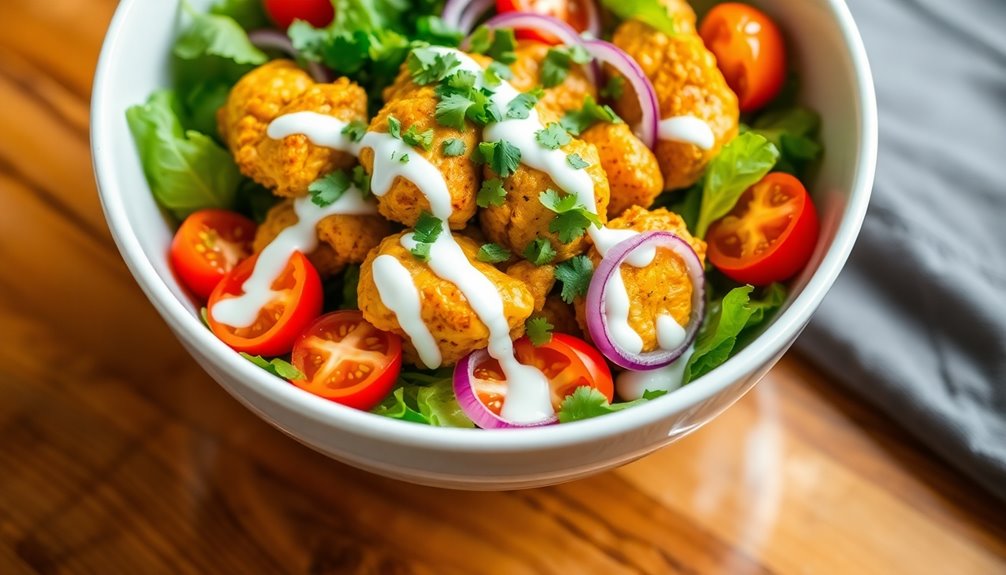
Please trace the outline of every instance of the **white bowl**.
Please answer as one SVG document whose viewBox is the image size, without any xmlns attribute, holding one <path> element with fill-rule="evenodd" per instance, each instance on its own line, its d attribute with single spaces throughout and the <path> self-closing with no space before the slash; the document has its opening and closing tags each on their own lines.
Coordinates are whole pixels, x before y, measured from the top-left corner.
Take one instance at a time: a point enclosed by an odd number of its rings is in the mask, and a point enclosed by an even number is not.
<svg viewBox="0 0 1006 575">
<path fill-rule="evenodd" d="M 860 36 L 843 0 L 764 0 L 757 3 L 782 25 L 797 56 L 805 104 L 822 113 L 826 155 L 812 191 L 822 220 L 821 238 L 809 267 L 794 281 L 787 304 L 757 339 L 722 366 L 678 391 L 639 407 L 587 421 L 536 429 L 487 431 L 430 427 L 379 417 L 320 399 L 264 372 L 233 352 L 202 325 L 196 309 L 173 277 L 166 257 L 172 233 L 151 196 L 124 116 L 127 107 L 144 101 L 151 91 L 167 85 L 169 54 L 176 32 L 178 1 L 123 0 L 115 13 L 102 50 L 94 84 L 91 121 L 93 158 L 102 204 L 114 239 L 136 280 L 178 338 L 206 371 L 240 402 L 291 437 L 338 460 L 379 474 L 423 484 L 464 489 L 499 489 L 538 486 L 570 480 L 621 465 L 675 441 L 714 418 L 748 391 L 786 351 L 814 312 L 842 268 L 859 232 L 872 188 L 877 148 L 876 104 L 871 74 Z"/>
</svg>

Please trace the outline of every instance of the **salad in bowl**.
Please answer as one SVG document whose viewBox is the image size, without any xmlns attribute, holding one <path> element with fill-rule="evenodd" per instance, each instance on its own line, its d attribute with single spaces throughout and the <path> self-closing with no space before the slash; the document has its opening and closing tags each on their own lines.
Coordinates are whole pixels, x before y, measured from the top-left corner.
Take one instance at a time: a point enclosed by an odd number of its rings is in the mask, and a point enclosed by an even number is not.
<svg viewBox="0 0 1006 575">
<path fill-rule="evenodd" d="M 204 12 L 182 3 L 182 27 L 171 51 L 171 84 L 125 112 L 144 171 L 157 204 L 177 226 L 168 254 L 172 270 L 201 308 L 206 328 L 229 348 L 301 392 L 380 416 L 426 425 L 491 429 L 561 425 L 658 401 L 728 361 L 786 299 L 787 284 L 810 260 L 819 236 L 818 212 L 807 190 L 821 154 L 818 114 L 795 103 L 800 79 L 792 72 L 782 30 L 769 16 L 748 4 L 718 3 L 700 19 L 685 0 L 496 0 L 383 0 L 222 0 Z"/>
</svg>

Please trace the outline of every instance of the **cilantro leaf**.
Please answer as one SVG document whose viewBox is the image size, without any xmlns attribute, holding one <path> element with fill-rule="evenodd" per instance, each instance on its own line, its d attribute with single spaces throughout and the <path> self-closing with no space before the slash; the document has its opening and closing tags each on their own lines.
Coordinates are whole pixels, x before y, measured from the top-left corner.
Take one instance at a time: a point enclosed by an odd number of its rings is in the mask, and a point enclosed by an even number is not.
<svg viewBox="0 0 1006 575">
<path fill-rule="evenodd" d="M 704 238 L 709 227 L 712 223 L 730 212 L 743 192 L 763 178 L 774 166 L 779 157 L 779 150 L 763 136 L 749 132 L 738 136 L 725 145 L 720 152 L 710 163 L 704 177 L 702 199 L 694 235 L 699 238 Z"/>
<path fill-rule="evenodd" d="M 515 51 L 517 45 L 514 30 L 506 28 L 502 29 L 494 29 L 493 31 L 491 44 L 485 52 L 489 56 L 495 60 L 508 65 L 516 62 L 517 58 Z"/>
<path fill-rule="evenodd" d="M 512 71 L 505 65 L 496 61 L 492 61 L 483 73 L 484 83 L 486 86 L 495 87 L 500 85 L 502 81 L 512 79 L 513 75 Z"/>
<path fill-rule="evenodd" d="M 471 35 L 468 40 L 469 44 L 469 52 L 479 54 L 485 54 L 489 49 L 492 42 L 492 30 L 486 26 L 483 25 L 478 27 Z"/>
<path fill-rule="evenodd" d="M 549 231 L 557 234 L 561 242 L 568 243 L 582 236 L 588 226 L 594 225 L 600 229 L 602 225 L 598 216 L 580 203 L 577 196 L 570 194 L 562 195 L 554 189 L 547 189 L 539 195 L 539 201 L 547 208 L 557 214 L 549 224 Z"/>
<path fill-rule="evenodd" d="M 465 35 L 459 30 L 447 24 L 443 19 L 438 16 L 432 15 L 424 15 L 416 20 L 416 40 L 428 42 L 433 45 L 453 47 L 458 47 Z"/>
<path fill-rule="evenodd" d="M 205 208 L 231 208 L 242 178 L 229 152 L 222 148 L 210 137 L 194 131 L 184 131 L 178 116 L 179 102 L 174 92 L 165 90 L 153 93 L 144 104 L 131 106 L 126 112 L 126 118 L 139 154 L 144 174 L 157 203 L 180 220 L 195 211 Z"/>
<path fill-rule="evenodd" d="M 304 379 L 305 375 L 290 363 L 280 358 L 274 358 L 271 360 L 267 360 L 260 356 L 256 355 L 252 355 L 240 351 L 240 355 L 257 366 L 276 376 L 289 380 L 297 380 Z"/>
<path fill-rule="evenodd" d="M 354 120 L 346 125 L 341 131 L 341 134 L 346 136 L 353 142 L 357 143 L 361 141 L 366 133 L 368 127 L 367 124 L 359 120 Z"/>
<path fill-rule="evenodd" d="M 540 77 L 542 85 L 547 89 L 561 84 L 566 78 L 570 69 L 573 64 L 586 64 L 593 59 L 583 46 L 578 45 L 573 47 L 566 46 L 550 48 L 542 62 L 540 70 Z"/>
<path fill-rule="evenodd" d="M 625 80 L 622 76 L 612 75 L 601 90 L 600 95 L 605 98 L 616 100 L 620 98 L 624 91 Z"/>
<path fill-rule="evenodd" d="M 482 208 L 487 208 L 490 206 L 497 206 L 501 205 L 505 202 L 507 193 L 500 179 L 495 178 L 484 180 L 477 195 L 477 205 Z"/>
<path fill-rule="evenodd" d="M 509 250 L 495 243 L 486 243 L 481 246 L 475 258 L 482 262 L 494 264 L 509 260 L 512 256 Z"/>
<path fill-rule="evenodd" d="M 572 303 L 575 298 L 586 294 L 593 274 L 593 264 L 587 256 L 581 254 L 558 264 L 555 270 L 555 277 L 563 284 L 560 295 L 565 303 Z"/>
<path fill-rule="evenodd" d="M 394 115 L 390 115 L 387 117 L 388 129 L 388 133 L 393 137 L 397 139 L 401 139 L 401 123 Z"/>
<path fill-rule="evenodd" d="M 531 91 L 520 94 L 510 101 L 507 107 L 506 117 L 510 119 L 525 119 L 529 117 L 531 111 L 542 96 L 543 92 L 539 87 Z"/>
<path fill-rule="evenodd" d="M 434 133 L 434 129 L 428 129 L 422 132 L 418 131 L 417 126 L 413 123 L 402 135 L 402 140 L 411 146 L 427 151 L 431 150 Z"/>
<path fill-rule="evenodd" d="M 364 168 L 358 164 L 352 171 L 352 180 L 353 184 L 360 192 L 363 197 L 367 197 L 371 192 L 370 188 L 371 178 Z"/>
<path fill-rule="evenodd" d="M 614 111 L 607 105 L 599 105 L 592 96 L 586 95 L 583 106 L 580 110 L 573 110 L 566 112 L 560 123 L 562 127 L 572 134 L 578 136 L 598 122 L 619 123 L 623 122 Z"/>
<path fill-rule="evenodd" d="M 412 236 L 417 245 L 411 251 L 414 256 L 423 261 L 428 260 L 431 246 L 437 239 L 443 230 L 443 221 L 428 212 L 422 212 L 417 220 Z"/>
<path fill-rule="evenodd" d="M 505 178 L 513 174 L 519 165 L 521 160 L 521 154 L 520 149 L 505 140 L 493 142 L 483 142 L 479 144 L 479 150 L 482 157 L 492 170 L 501 177 Z"/>
<path fill-rule="evenodd" d="M 210 8 L 209 12 L 213 14 L 232 17 L 244 30 L 254 30 L 268 26 L 269 22 L 264 10 L 263 3 L 259 0 L 217 0 Z"/>
<path fill-rule="evenodd" d="M 550 343 L 552 339 L 552 331 L 555 326 L 549 322 L 546 317 L 540 316 L 530 318 L 526 321 L 525 326 L 526 334 L 531 342 L 536 347 Z"/>
<path fill-rule="evenodd" d="M 677 27 L 673 15 L 667 3 L 656 0 L 601 0 L 601 4 L 623 20 L 634 19 L 645 23 L 668 35 L 676 35 Z"/>
<path fill-rule="evenodd" d="M 464 130 L 467 112 L 474 103 L 470 98 L 463 94 L 454 93 L 442 96 L 436 105 L 435 114 L 436 121 L 443 126 L 458 130 Z"/>
<path fill-rule="evenodd" d="M 461 64 L 458 58 L 452 53 L 443 54 L 431 47 L 422 47 L 413 49 L 406 60 L 406 64 L 414 82 L 421 86 L 441 81 L 451 73 Z"/>
<path fill-rule="evenodd" d="M 308 187 L 312 202 L 319 207 L 327 207 L 342 197 L 352 184 L 352 181 L 345 171 L 339 170 L 328 174 L 311 183 Z"/>
<path fill-rule="evenodd" d="M 548 238 L 538 237 L 527 245 L 522 255 L 527 260 L 537 266 L 549 264 L 553 261 L 557 254 Z"/>
<path fill-rule="evenodd" d="M 466 151 L 466 145 L 463 140 L 456 138 L 450 138 L 442 141 L 441 146 L 441 151 L 444 156 L 451 157 L 463 155 Z"/>
<path fill-rule="evenodd" d="M 583 169 L 590 166 L 591 164 L 582 159 L 582 157 L 577 153 L 571 153 L 567 155 L 567 163 L 575 169 Z"/>
<path fill-rule="evenodd" d="M 555 150 L 571 142 L 571 136 L 564 130 L 560 124 L 553 122 L 548 124 L 545 128 L 538 130 L 535 134 L 536 139 L 539 144 L 548 149 Z"/>
<path fill-rule="evenodd" d="M 409 155 L 410 154 L 406 153 L 399 157 L 399 162 L 403 164 L 407 164 L 410 160 Z"/>
<path fill-rule="evenodd" d="M 645 392 L 642 398 L 632 401 L 611 404 L 607 399 L 598 389 L 586 386 L 580 386 L 563 400 L 558 415 L 560 423 L 567 423 L 591 418 L 623 410 L 667 394 L 663 391 L 651 392 Z"/>
</svg>

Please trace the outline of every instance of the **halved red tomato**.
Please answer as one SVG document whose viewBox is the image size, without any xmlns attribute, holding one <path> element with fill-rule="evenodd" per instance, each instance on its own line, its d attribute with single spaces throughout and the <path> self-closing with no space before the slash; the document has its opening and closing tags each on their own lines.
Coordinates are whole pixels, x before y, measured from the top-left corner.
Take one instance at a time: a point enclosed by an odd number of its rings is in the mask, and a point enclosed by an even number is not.
<svg viewBox="0 0 1006 575">
<path fill-rule="evenodd" d="M 549 343 L 535 347 L 526 336 L 514 342 L 515 355 L 519 362 L 539 369 L 549 380 L 552 407 L 558 412 L 564 399 L 579 387 L 592 387 L 601 392 L 610 402 L 614 398 L 614 387 L 611 372 L 600 353 L 584 341 L 571 335 L 555 333 Z M 496 415 L 500 414 L 506 395 L 506 381 L 498 362 L 486 354 L 484 361 L 474 367 L 473 385 L 480 402 Z"/>
<path fill-rule="evenodd" d="M 707 237 L 709 258 L 713 265 L 727 276 L 739 282 L 760 286 L 787 279 L 799 272 L 808 262 L 815 246 L 819 231 L 818 218 L 810 197 L 801 182 L 791 175 L 777 172 L 769 174 L 759 182 L 744 192 L 731 212 L 711 226 Z"/>
<path fill-rule="evenodd" d="M 398 335 L 379 330 L 363 319 L 361 311 L 346 310 L 329 313 L 319 318 L 297 339 L 292 352 L 291 363 L 305 375 L 305 379 L 292 381 L 299 387 L 319 396 L 357 409 L 368 410 L 376 406 L 391 390 L 400 372 L 402 361 L 402 341 Z"/>
<path fill-rule="evenodd" d="M 208 322 L 213 333 L 225 343 L 237 351 L 266 356 L 286 355 L 292 348 L 295 340 L 321 312 L 323 295 L 320 277 L 314 267 L 303 254 L 294 251 L 281 274 L 271 283 L 272 297 L 259 311 L 255 322 L 247 327 L 235 327 L 222 323 L 214 318 L 214 310 L 219 303 L 243 294 L 243 285 L 253 272 L 258 256 L 247 259 L 240 264 L 221 281 L 211 295 L 208 305 Z"/>
<path fill-rule="evenodd" d="M 754 7 L 739 3 L 723 3 L 715 6 L 704 18 L 699 29 L 699 34 L 710 51 L 716 56 L 718 65 L 731 89 L 737 94 L 741 111 L 748 112 L 762 107 L 778 95 L 784 83 L 787 67 L 785 46 L 781 32 L 771 18 Z"/>
<path fill-rule="evenodd" d="M 318 28 L 324 27 L 330 24 L 334 17 L 334 10 L 332 0 L 264 0 L 264 7 L 269 17 L 280 29 L 285 31 L 295 20 L 303 20 Z"/>
<path fill-rule="evenodd" d="M 205 209 L 193 213 L 186 218 L 174 236 L 169 253 L 170 262 L 183 284 L 202 300 L 207 299 L 220 280 L 240 262 L 251 255 L 256 226 L 251 220 L 237 213 L 221 209 Z"/>
<path fill-rule="evenodd" d="M 595 0 L 496 0 L 496 8 L 498 15 L 510 12 L 528 12 L 550 16 L 566 22 L 578 32 L 583 32 L 587 30 L 589 23 L 589 10 L 594 9 L 588 3 Z M 558 39 L 532 30 L 516 30 L 516 36 L 521 39 L 536 40 L 551 44 L 559 43 Z"/>
</svg>

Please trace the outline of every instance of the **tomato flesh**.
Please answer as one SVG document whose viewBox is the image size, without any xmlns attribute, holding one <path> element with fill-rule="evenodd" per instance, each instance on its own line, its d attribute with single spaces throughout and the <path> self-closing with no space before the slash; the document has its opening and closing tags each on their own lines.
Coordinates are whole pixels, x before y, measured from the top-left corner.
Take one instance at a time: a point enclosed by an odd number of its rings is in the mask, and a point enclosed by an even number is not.
<svg viewBox="0 0 1006 575">
<path fill-rule="evenodd" d="M 186 218 L 174 236 L 169 252 L 169 258 L 172 266 L 182 283 L 203 301 L 207 299 L 220 280 L 240 262 L 252 254 L 252 244 L 256 227 L 252 221 L 242 215 L 222 209 L 206 209 L 195 212 Z"/>
<path fill-rule="evenodd" d="M 778 95 L 784 83 L 787 64 L 785 45 L 779 28 L 766 14 L 749 5 L 737 3 L 724 3 L 714 7 L 702 21 L 699 33 L 709 50 L 716 56 L 718 65 L 731 89 L 737 94 L 740 111 L 747 112 L 761 108 Z"/>
<path fill-rule="evenodd" d="M 302 253 L 294 252 L 283 271 L 272 283 L 273 296 L 260 310 L 254 323 L 246 327 L 233 327 L 215 320 L 213 310 L 220 302 L 243 294 L 243 284 L 252 275 L 257 257 L 248 258 L 228 274 L 217 286 L 211 295 L 208 306 L 208 322 L 215 335 L 235 350 L 257 355 L 274 356 L 286 354 L 292 349 L 295 340 L 320 313 L 322 308 L 322 284 L 316 270 Z"/>
<path fill-rule="evenodd" d="M 361 311 L 346 310 L 329 313 L 317 319 L 298 339 L 294 346 L 291 359 L 294 366 L 305 374 L 305 379 L 292 381 L 295 385 L 318 396 L 361 410 L 369 410 L 378 404 L 391 390 L 400 372 L 402 361 L 402 342 L 400 336 L 379 330 L 363 319 Z"/>
<path fill-rule="evenodd" d="M 566 334 L 553 334 L 550 343 L 535 347 L 526 336 L 514 342 L 515 355 L 519 362 L 539 369 L 549 381 L 551 402 L 554 410 L 558 411 L 564 399 L 579 387 L 591 387 L 597 389 L 611 402 L 614 396 L 614 387 L 610 370 L 598 352 L 583 340 Z M 506 379 L 497 360 L 487 356 L 480 364 L 474 366 L 473 373 L 474 377 L 473 386 L 481 403 L 494 414 L 500 415 L 507 391 Z"/>
<path fill-rule="evenodd" d="M 819 231 L 819 224 L 815 209 L 803 185 L 793 176 L 783 173 L 772 173 L 744 192 L 731 213 L 711 225 L 707 238 L 709 259 L 714 266 L 731 279 L 760 286 L 787 279 L 799 272 L 808 262 L 814 249 Z"/>
<path fill-rule="evenodd" d="M 526 12 L 550 16 L 567 23 L 578 32 L 585 32 L 589 24 L 588 7 L 584 4 L 593 0 L 496 0 L 496 9 L 498 14 L 513 12 Z M 515 31 L 516 37 L 520 39 L 534 40 L 550 44 L 556 44 L 560 43 L 559 39 L 547 34 L 533 30 L 520 29 Z"/>
<path fill-rule="evenodd" d="M 334 17 L 334 9 L 331 0 L 265 0 L 264 5 L 267 15 L 281 30 L 285 30 L 296 20 L 303 20 L 317 28 L 324 27 L 331 23 Z"/>
</svg>

